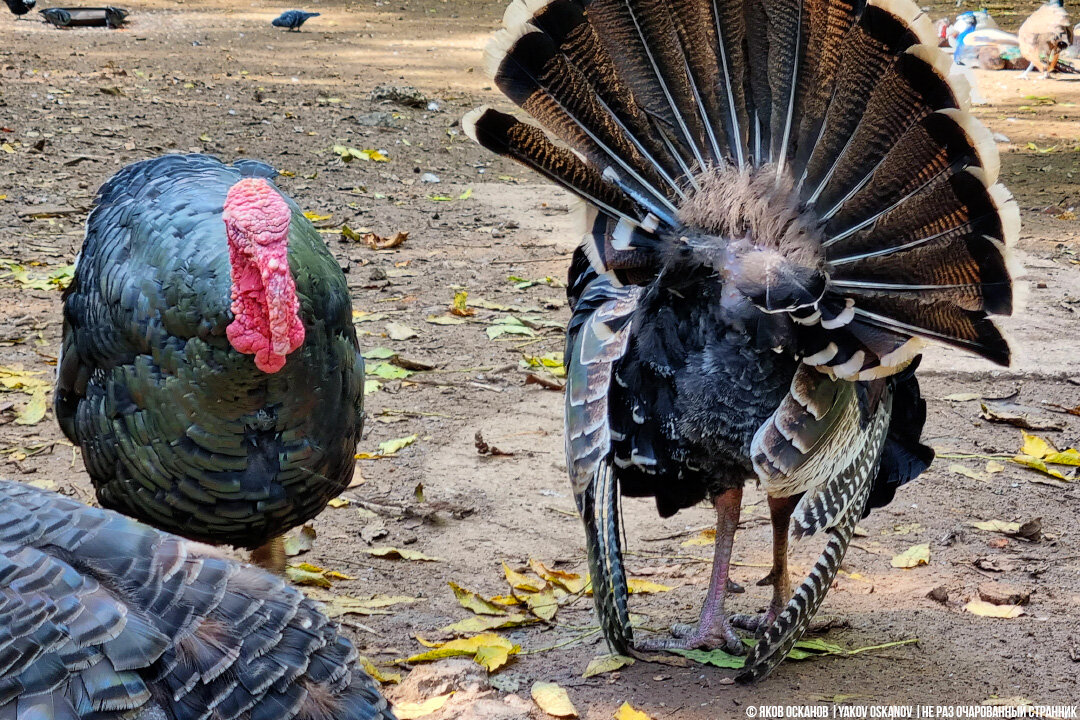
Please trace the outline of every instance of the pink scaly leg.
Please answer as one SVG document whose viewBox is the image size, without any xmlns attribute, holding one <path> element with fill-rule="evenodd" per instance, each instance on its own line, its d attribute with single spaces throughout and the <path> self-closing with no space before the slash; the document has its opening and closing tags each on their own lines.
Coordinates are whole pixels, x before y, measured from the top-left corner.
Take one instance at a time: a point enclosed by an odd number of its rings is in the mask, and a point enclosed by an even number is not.
<svg viewBox="0 0 1080 720">
<path fill-rule="evenodd" d="M 676 625 L 672 630 L 675 637 L 644 641 L 637 644 L 638 650 L 649 651 L 672 649 L 722 649 L 729 653 L 741 655 L 746 653 L 746 649 L 729 622 L 724 608 L 726 596 L 729 591 L 729 565 L 733 541 L 740 515 L 743 490 L 739 487 L 725 491 L 716 497 L 713 502 L 717 515 L 717 529 L 714 550 L 714 559 L 710 584 L 697 626 Z"/>
<path fill-rule="evenodd" d="M 760 580 L 757 585 L 773 585 L 772 599 L 766 613 L 757 615 L 739 614 L 731 616 L 731 622 L 733 626 L 760 634 L 771 624 L 787 604 L 792 595 L 790 576 L 788 569 L 788 541 L 791 516 L 802 495 L 792 497 L 768 498 L 773 534 L 773 566 L 769 574 Z"/>
</svg>

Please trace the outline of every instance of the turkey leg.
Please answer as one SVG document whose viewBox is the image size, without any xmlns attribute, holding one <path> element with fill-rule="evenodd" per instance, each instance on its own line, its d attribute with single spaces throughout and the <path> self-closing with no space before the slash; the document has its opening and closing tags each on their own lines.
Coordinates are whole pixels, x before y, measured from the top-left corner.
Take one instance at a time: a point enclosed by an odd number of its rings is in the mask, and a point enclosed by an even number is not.
<svg viewBox="0 0 1080 720">
<path fill-rule="evenodd" d="M 731 623 L 736 627 L 760 634 L 771 624 L 787 604 L 792 595 L 790 576 L 788 569 L 788 542 L 791 516 L 802 494 L 790 497 L 768 498 L 773 534 L 773 565 L 771 571 L 756 584 L 760 586 L 772 584 L 773 588 L 773 597 L 765 614 L 736 614 L 731 617 Z"/>
<path fill-rule="evenodd" d="M 739 487 L 726 490 L 714 498 L 713 502 L 717 515 L 717 529 L 714 550 L 714 559 L 710 584 L 697 625 L 676 625 L 672 629 L 673 638 L 643 641 L 637 644 L 637 649 L 645 651 L 672 649 L 712 649 L 719 648 L 731 654 L 741 655 L 746 653 L 746 648 L 734 631 L 725 612 L 725 601 L 729 588 L 729 565 L 733 541 L 739 519 L 743 490 Z"/>
<path fill-rule="evenodd" d="M 286 567 L 286 558 L 284 542 L 284 536 L 276 536 L 263 545 L 253 550 L 250 555 L 250 562 L 272 572 L 283 574 Z"/>
</svg>

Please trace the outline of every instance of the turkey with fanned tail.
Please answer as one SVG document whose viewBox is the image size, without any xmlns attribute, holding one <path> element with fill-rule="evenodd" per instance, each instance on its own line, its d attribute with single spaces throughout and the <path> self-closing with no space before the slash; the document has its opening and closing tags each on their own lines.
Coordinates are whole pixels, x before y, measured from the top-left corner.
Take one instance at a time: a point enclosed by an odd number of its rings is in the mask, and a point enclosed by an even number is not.
<svg viewBox="0 0 1080 720">
<path fill-rule="evenodd" d="M 487 51 L 488 66 L 498 88 L 533 119 L 482 107 L 463 118 L 464 131 L 490 151 L 515 159 L 581 196 L 590 206 L 589 224 L 570 268 L 568 291 L 573 313 L 567 336 L 566 443 L 569 472 L 582 518 L 597 609 L 609 645 L 624 653 L 636 648 L 718 648 L 744 653 L 735 625 L 759 633 L 739 679 L 752 682 L 768 674 L 801 636 L 835 576 L 857 521 L 930 465 L 934 452 L 919 442 L 926 411 L 914 374 L 925 340 L 940 341 L 1008 365 L 1011 351 L 990 316 L 1012 313 L 1014 274 L 1008 248 L 1018 236 L 1019 209 L 998 179 L 998 156 L 990 133 L 967 112 L 967 89 L 951 77 L 928 18 L 909 0 L 514 0 Z M 715 506 L 718 524 L 712 582 L 697 626 L 676 626 L 676 638 L 635 643 L 629 619 L 620 534 L 619 495 L 653 496 L 663 517 L 708 498 Z M 744 482 L 756 478 L 767 490 L 773 526 L 772 600 L 764 616 L 727 616 L 728 567 Z M 823 532 L 826 546 L 807 578 L 792 591 L 787 564 L 787 541 Z"/>
<path fill-rule="evenodd" d="M 0 695 L 1 720 L 395 720 L 374 682 L 358 664 L 356 650 L 312 601 L 281 578 L 221 556 L 215 550 L 154 529 L 110 511 L 89 507 L 65 496 L 0 479 Z"/>
<path fill-rule="evenodd" d="M 362 424 L 364 366 L 352 321 L 350 294 L 341 268 L 300 208 L 273 185 L 274 169 L 257 161 L 239 161 L 231 167 L 205 155 L 170 155 L 129 165 L 108 181 L 98 192 L 72 282 L 64 296 L 64 321 L 55 400 L 56 416 L 65 435 L 78 445 L 101 504 L 191 539 L 257 549 L 254 559 L 269 568 L 284 569 L 281 534 L 318 514 L 351 481 Z"/>
</svg>

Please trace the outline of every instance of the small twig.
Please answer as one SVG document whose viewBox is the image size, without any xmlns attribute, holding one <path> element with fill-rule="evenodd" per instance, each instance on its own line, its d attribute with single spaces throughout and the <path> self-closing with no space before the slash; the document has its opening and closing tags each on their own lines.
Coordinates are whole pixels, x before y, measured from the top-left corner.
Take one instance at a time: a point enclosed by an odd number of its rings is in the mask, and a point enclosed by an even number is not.
<svg viewBox="0 0 1080 720">
<path fill-rule="evenodd" d="M 600 627 L 596 628 L 575 637 L 567 641 L 543 648 L 539 648 L 531 650 L 523 650 L 517 654 L 524 655 L 535 654 L 565 647 L 585 639 L 593 635 L 600 633 Z"/>
<path fill-rule="evenodd" d="M 571 254 L 566 254 L 550 258 L 539 258 L 516 260 L 496 260 L 491 262 L 492 265 L 511 265 L 529 263 L 554 262 L 567 259 L 571 257 Z"/>
</svg>

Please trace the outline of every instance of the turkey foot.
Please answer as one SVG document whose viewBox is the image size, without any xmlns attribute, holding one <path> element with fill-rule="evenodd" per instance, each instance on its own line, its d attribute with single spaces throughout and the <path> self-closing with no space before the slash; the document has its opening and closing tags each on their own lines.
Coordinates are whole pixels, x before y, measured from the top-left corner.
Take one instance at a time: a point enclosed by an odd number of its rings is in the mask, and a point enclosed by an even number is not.
<svg viewBox="0 0 1080 720">
<path fill-rule="evenodd" d="M 717 515 L 717 530 L 714 551 L 714 560 L 710 584 L 702 609 L 699 621 L 696 625 L 678 624 L 672 627 L 672 638 L 644 640 L 636 644 L 637 649 L 644 652 L 675 649 L 722 649 L 730 654 L 741 655 L 746 653 L 746 648 L 735 632 L 726 615 L 724 607 L 727 593 L 742 589 L 728 578 L 730 556 L 741 507 L 742 491 L 740 487 L 727 490 L 714 498 L 713 502 Z"/>
<path fill-rule="evenodd" d="M 284 542 L 284 536 L 276 536 L 263 545 L 251 551 L 250 562 L 265 569 L 278 574 L 284 574 L 286 567 L 286 556 Z"/>
<path fill-rule="evenodd" d="M 802 495 L 788 497 L 769 497 L 768 501 L 773 532 L 773 566 L 769 573 L 755 584 L 759 586 L 771 585 L 773 589 L 773 596 L 766 612 L 759 614 L 736 614 L 731 616 L 730 621 L 733 626 L 753 633 L 759 638 L 783 610 L 792 594 L 787 562 L 790 518 Z"/>
</svg>

